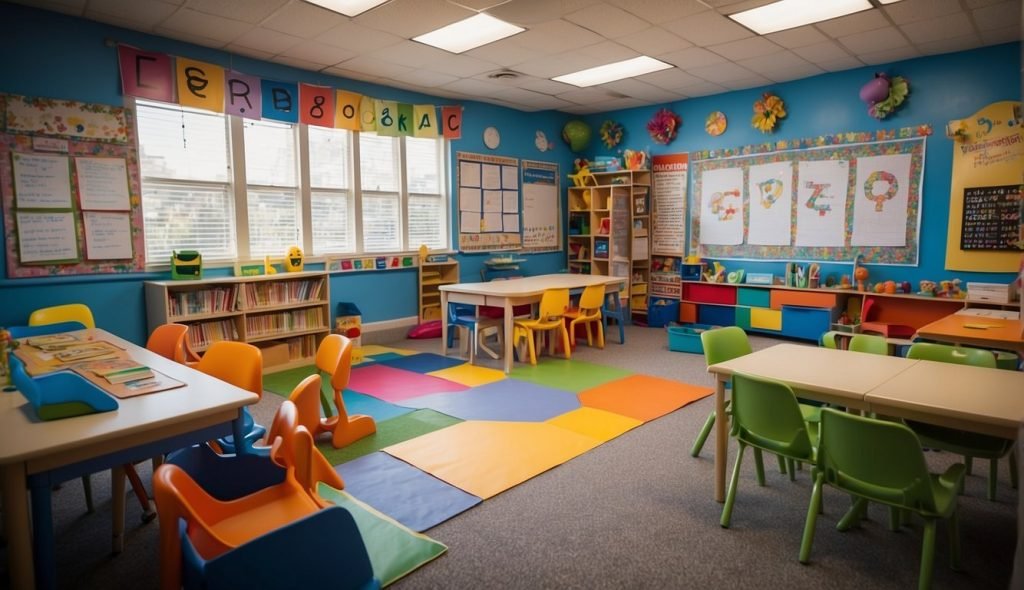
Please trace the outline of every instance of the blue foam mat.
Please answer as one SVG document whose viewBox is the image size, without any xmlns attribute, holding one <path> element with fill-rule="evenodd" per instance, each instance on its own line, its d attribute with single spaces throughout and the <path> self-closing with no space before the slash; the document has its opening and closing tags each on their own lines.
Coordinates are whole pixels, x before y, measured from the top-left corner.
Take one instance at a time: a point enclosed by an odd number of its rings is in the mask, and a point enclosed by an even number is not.
<svg viewBox="0 0 1024 590">
<path fill-rule="evenodd" d="M 506 379 L 475 387 L 461 392 L 432 394 L 405 400 L 402 404 L 418 408 L 427 408 L 465 420 L 540 422 L 576 409 L 581 405 L 576 394 L 566 391 L 514 379 Z"/>
<path fill-rule="evenodd" d="M 419 354 L 404 356 L 399 358 L 383 360 L 375 359 L 380 364 L 400 369 L 421 373 L 428 373 L 464 364 L 466 360 L 455 357 L 447 357 L 431 353 L 419 353 Z"/>
<path fill-rule="evenodd" d="M 421 532 L 439 524 L 480 503 L 481 499 L 452 486 L 386 453 L 378 451 L 340 465 L 335 468 L 345 481 L 345 490 L 353 496 L 415 531 Z"/>
<path fill-rule="evenodd" d="M 343 395 L 343 400 L 349 415 L 364 414 L 373 417 L 376 422 L 380 422 L 386 420 L 409 413 L 412 409 L 389 403 L 368 395 L 353 391 L 348 390 L 344 390 Z"/>
</svg>

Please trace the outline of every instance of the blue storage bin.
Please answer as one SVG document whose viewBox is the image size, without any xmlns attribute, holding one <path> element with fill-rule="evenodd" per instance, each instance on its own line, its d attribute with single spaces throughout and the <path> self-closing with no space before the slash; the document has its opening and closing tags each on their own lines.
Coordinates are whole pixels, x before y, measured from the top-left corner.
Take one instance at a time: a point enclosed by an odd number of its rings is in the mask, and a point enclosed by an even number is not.
<svg viewBox="0 0 1024 590">
<path fill-rule="evenodd" d="M 677 321 L 679 314 L 679 301 L 675 300 L 652 298 L 649 304 L 648 311 L 648 327 L 663 327 L 672 322 Z"/>
<path fill-rule="evenodd" d="M 733 306 L 704 304 L 699 306 L 698 313 L 698 323 L 710 325 L 727 326 L 736 325 L 736 320 L 735 309 Z"/>
<path fill-rule="evenodd" d="M 838 319 L 836 308 L 822 308 L 791 306 L 783 305 L 782 310 L 782 333 L 787 336 L 808 340 L 817 341 L 823 333 L 830 330 L 832 323 Z"/>
<path fill-rule="evenodd" d="M 671 326 L 667 329 L 668 335 L 668 347 L 670 351 L 695 353 L 699 354 L 703 354 L 703 349 L 700 334 L 704 331 L 712 328 L 712 326 L 700 324 L 686 324 L 681 326 Z"/>
</svg>

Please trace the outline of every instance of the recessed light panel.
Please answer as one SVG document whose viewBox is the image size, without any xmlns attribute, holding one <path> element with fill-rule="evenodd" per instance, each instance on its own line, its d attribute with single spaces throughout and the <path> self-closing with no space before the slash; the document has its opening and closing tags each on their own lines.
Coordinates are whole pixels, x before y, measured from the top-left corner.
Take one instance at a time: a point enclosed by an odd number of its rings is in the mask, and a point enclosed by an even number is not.
<svg viewBox="0 0 1024 590">
<path fill-rule="evenodd" d="M 672 68 L 672 65 L 647 56 L 641 56 L 627 60 L 599 66 L 552 78 L 553 80 L 570 84 L 580 87 L 587 87 L 641 75 L 661 70 Z"/>
<path fill-rule="evenodd" d="M 453 23 L 441 28 L 413 38 L 413 40 L 458 54 L 516 34 L 526 29 L 516 26 L 486 14 L 481 13 L 472 17 Z"/>
<path fill-rule="evenodd" d="M 772 33 L 839 17 L 874 8 L 868 0 L 781 0 L 771 4 L 729 15 L 735 21 L 761 35 Z"/>
<path fill-rule="evenodd" d="M 304 0 L 307 2 L 350 17 L 353 17 L 385 3 L 389 0 Z"/>
</svg>

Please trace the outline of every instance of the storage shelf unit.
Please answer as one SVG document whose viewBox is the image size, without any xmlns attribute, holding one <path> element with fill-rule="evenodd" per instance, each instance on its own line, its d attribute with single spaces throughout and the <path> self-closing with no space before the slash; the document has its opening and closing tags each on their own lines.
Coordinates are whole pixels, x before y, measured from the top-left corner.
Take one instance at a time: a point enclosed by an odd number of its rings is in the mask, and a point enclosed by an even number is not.
<svg viewBox="0 0 1024 590">
<path fill-rule="evenodd" d="M 421 260 L 419 267 L 418 306 L 419 321 L 422 322 L 442 319 L 442 314 L 439 287 L 443 285 L 459 283 L 459 262 L 450 256 L 447 261 L 439 262 L 428 262 Z"/>
<path fill-rule="evenodd" d="M 150 332 L 160 325 L 171 322 L 188 324 L 190 328 L 186 335 L 193 350 L 203 353 L 214 341 L 229 340 L 258 344 L 264 352 L 264 371 L 274 371 L 311 364 L 314 360 L 317 347 L 330 330 L 330 300 L 328 275 L 320 270 L 269 275 L 181 281 L 148 281 L 144 284 L 148 327 Z"/>
</svg>

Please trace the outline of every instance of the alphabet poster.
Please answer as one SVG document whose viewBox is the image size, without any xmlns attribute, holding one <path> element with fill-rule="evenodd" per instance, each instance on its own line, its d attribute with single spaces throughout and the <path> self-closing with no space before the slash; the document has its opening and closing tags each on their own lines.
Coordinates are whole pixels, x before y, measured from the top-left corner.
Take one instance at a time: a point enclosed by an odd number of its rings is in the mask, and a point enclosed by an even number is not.
<svg viewBox="0 0 1024 590">
<path fill-rule="evenodd" d="M 769 245 L 788 245 L 790 241 L 792 198 L 792 177 L 793 171 L 792 162 L 780 162 L 749 167 L 748 193 L 750 197 L 750 209 L 748 239 L 748 244 Z"/>
<path fill-rule="evenodd" d="M 795 245 L 814 247 L 842 247 L 845 242 L 845 218 L 849 172 L 849 162 L 842 160 L 799 161 L 796 211 L 797 230 L 795 234 Z"/>
<path fill-rule="evenodd" d="M 701 227 L 700 244 L 708 244 L 734 245 L 743 243 L 744 224 L 743 197 L 743 169 L 737 167 L 704 171 L 702 179 L 705 198 L 700 209 L 700 219 Z"/>
<path fill-rule="evenodd" d="M 855 194 L 852 246 L 902 246 L 906 245 L 907 209 L 907 193 L 910 182 L 910 154 L 902 154 L 861 158 L 857 159 L 857 174 L 854 187 Z"/>
</svg>

